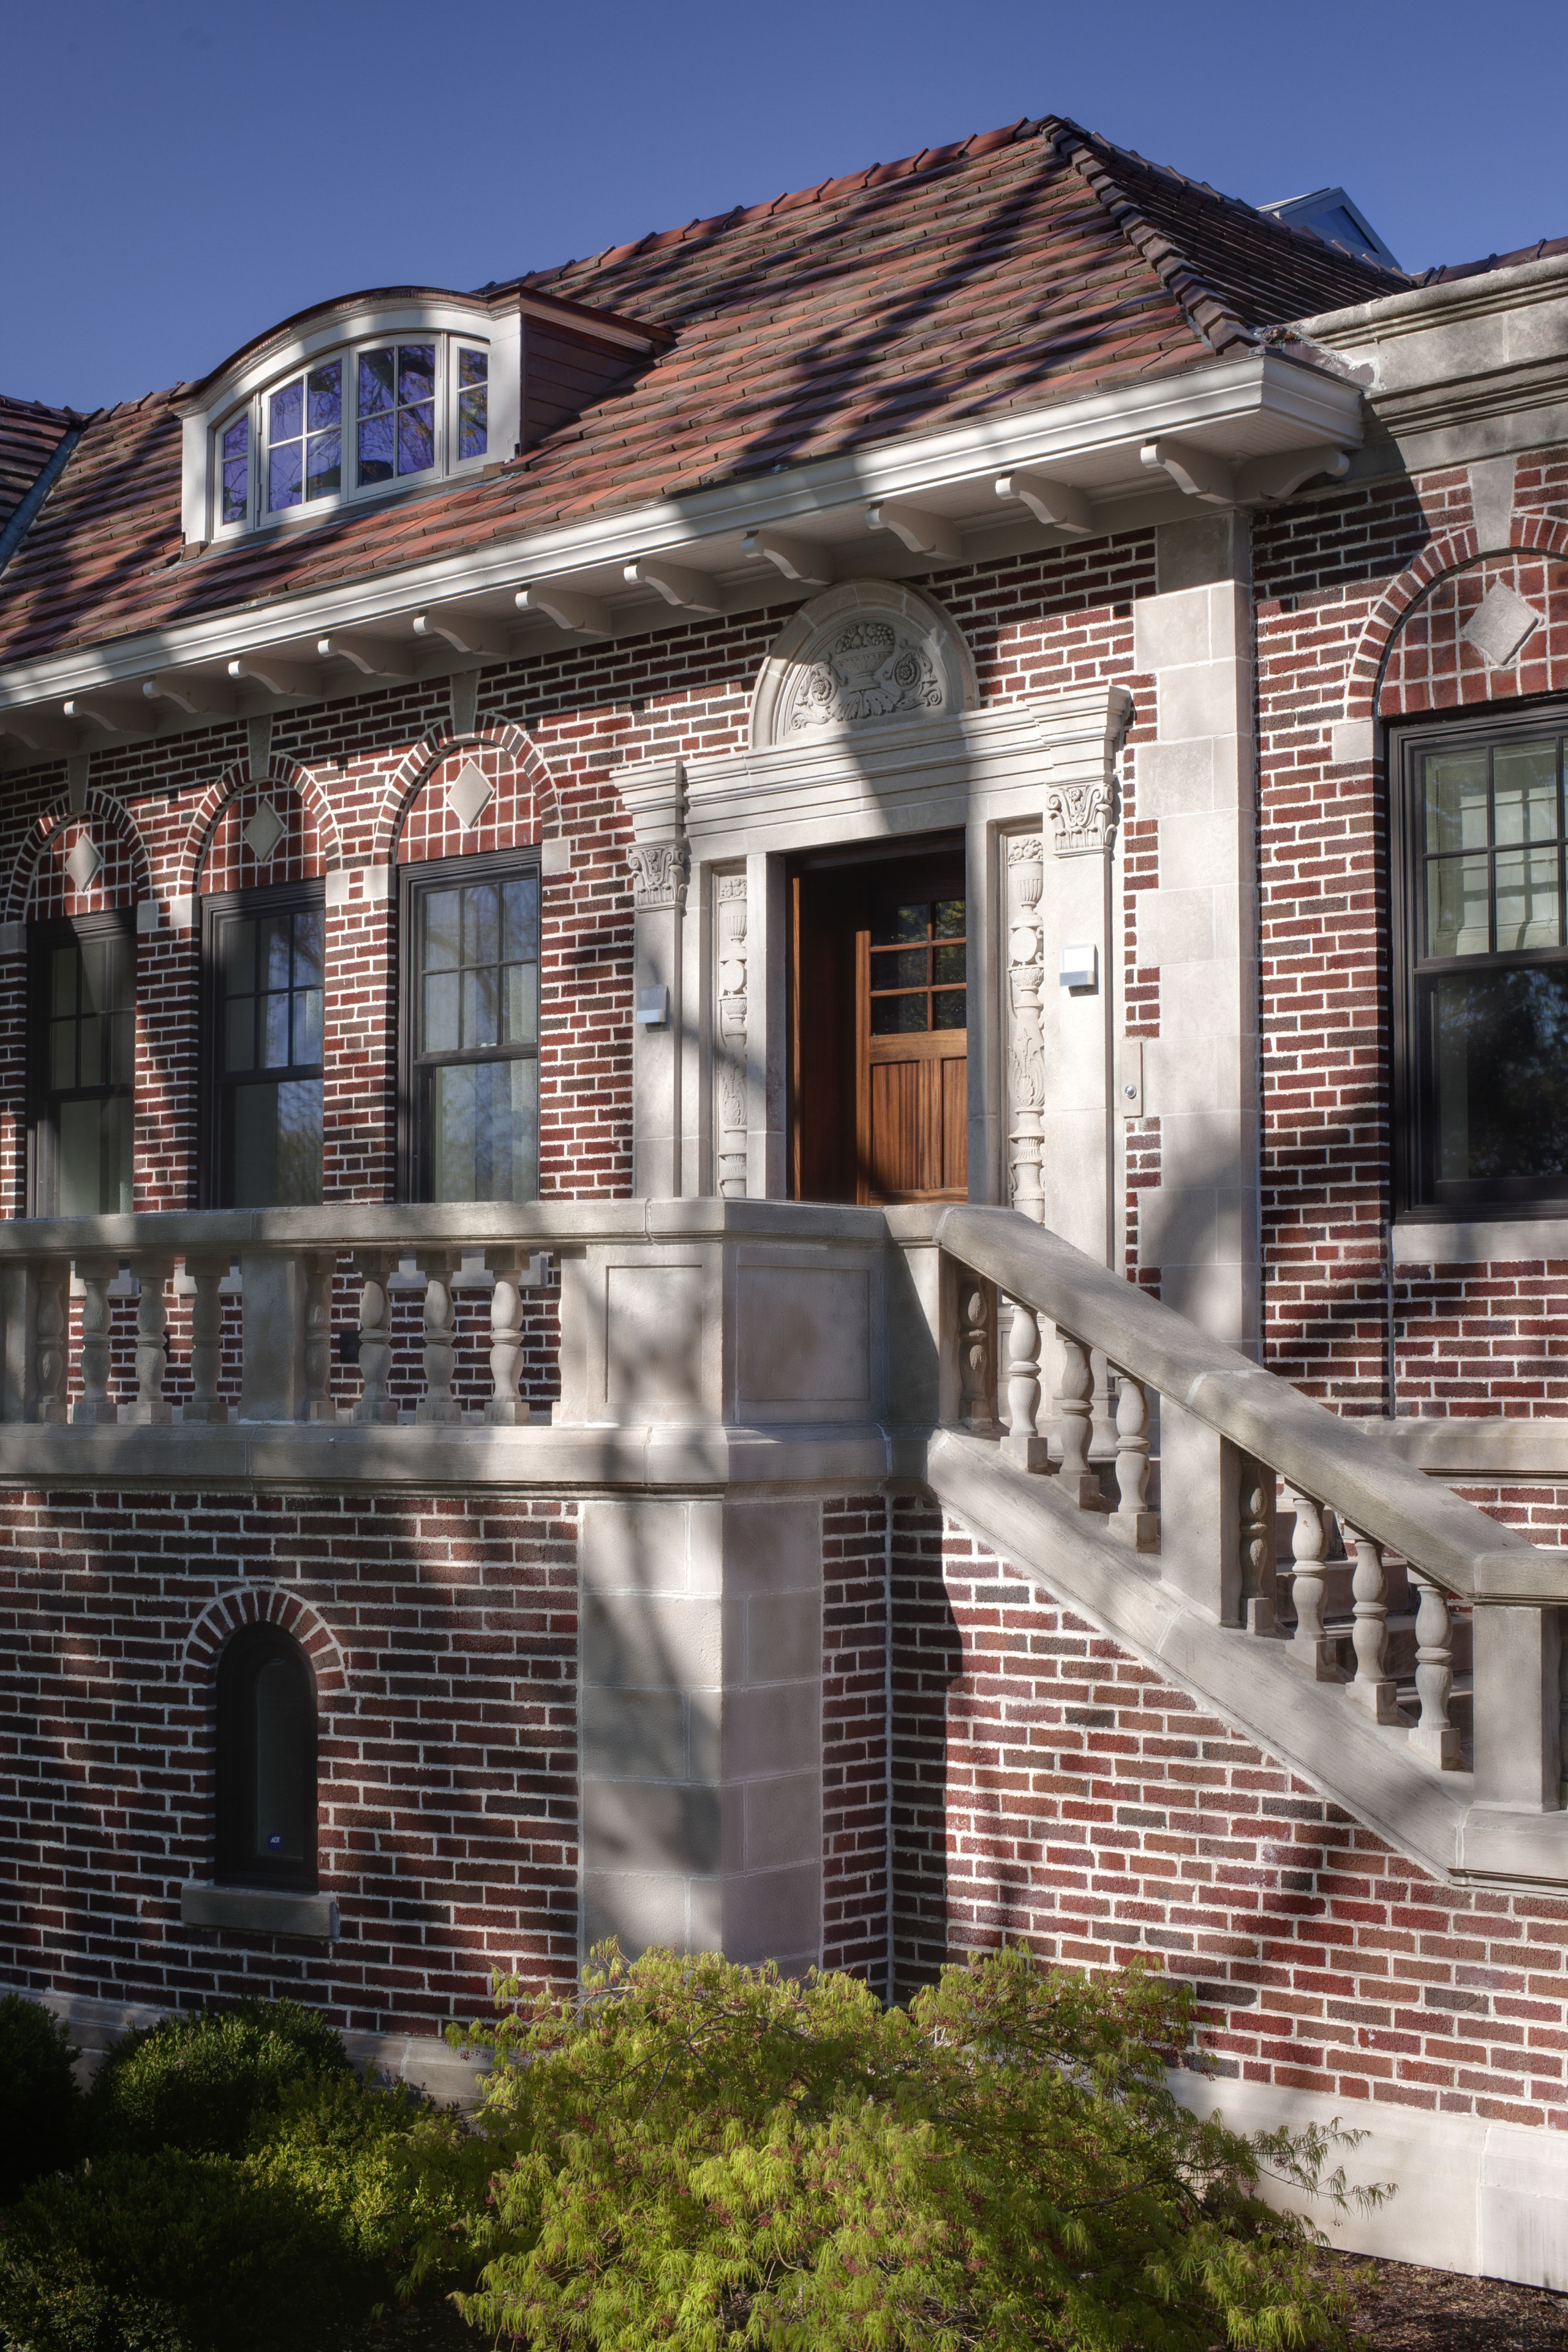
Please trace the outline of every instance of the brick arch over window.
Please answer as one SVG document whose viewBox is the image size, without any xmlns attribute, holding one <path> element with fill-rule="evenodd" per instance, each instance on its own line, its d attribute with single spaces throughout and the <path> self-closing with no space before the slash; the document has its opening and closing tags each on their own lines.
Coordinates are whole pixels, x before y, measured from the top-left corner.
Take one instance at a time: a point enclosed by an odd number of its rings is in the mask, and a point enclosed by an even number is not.
<svg viewBox="0 0 1568 2352">
<path fill-rule="evenodd" d="M 1487 575 L 1468 609 L 1456 583 L 1462 576 L 1497 567 L 1501 581 L 1503 565 L 1557 575 L 1559 594 L 1563 584 L 1559 566 L 1568 561 L 1568 527 L 1543 517 L 1515 514 L 1510 524 L 1508 548 L 1482 551 L 1473 527 L 1436 537 L 1415 561 L 1390 584 L 1365 618 L 1350 667 L 1344 713 L 1347 719 L 1367 719 L 1384 713 L 1384 692 L 1401 637 L 1432 599 L 1436 644 L 1439 647 L 1449 626 L 1443 597 L 1453 597 L 1455 638 L 1493 581 Z M 1551 667 L 1563 673 L 1566 653 L 1562 620 L 1553 631 L 1552 613 L 1545 611 L 1546 629 L 1535 632 L 1542 644 L 1555 634 L 1558 646 Z M 1457 707 L 1459 702 L 1494 698 L 1489 692 L 1462 693 L 1457 689 L 1447 703 L 1401 703 L 1400 708 Z M 1465 667 L 1454 674 L 1468 680 L 1486 671 L 1484 660 L 1466 648 Z M 1540 658 L 1536 648 L 1527 644 L 1521 667 L 1529 668 Z M 1498 690 L 1507 694 L 1545 690 L 1503 683 Z M 1504 680 L 1513 677 L 1512 664 L 1501 673 Z"/>
<path fill-rule="evenodd" d="M 85 810 L 74 812 L 56 807 L 41 814 L 25 840 L 13 868 L 6 908 L 6 919 L 47 919 L 127 908 L 150 891 L 150 866 L 142 837 L 124 804 L 111 795 L 89 791 Z M 89 835 L 103 862 L 88 888 L 80 891 L 64 869 L 82 836 Z"/>
<path fill-rule="evenodd" d="M 284 757 L 273 757 L 258 777 L 246 760 L 234 764 L 210 785 L 195 807 L 179 853 L 174 894 L 186 896 L 201 891 L 261 887 L 318 877 L 342 866 L 342 845 L 334 813 L 310 770 Z M 269 861 L 258 861 L 243 844 L 240 837 L 263 800 L 269 800 L 287 830 Z"/>
<path fill-rule="evenodd" d="M 510 720 L 487 720 L 471 735 L 459 736 L 447 725 L 433 730 L 410 750 L 388 781 L 375 816 L 371 862 L 388 865 L 514 846 L 557 834 L 561 824 L 560 795 L 547 764 L 525 730 Z M 443 797 L 470 759 L 491 786 L 493 794 L 472 828 L 464 828 Z"/>
<path fill-rule="evenodd" d="M 245 1586 L 221 1594 L 204 1610 L 187 1638 L 181 1662 L 182 1679 L 204 1688 L 213 1687 L 223 1650 L 238 1632 L 248 1625 L 266 1624 L 279 1627 L 300 1643 L 313 1669 L 320 1701 L 326 1706 L 347 1697 L 349 1687 L 346 1667 L 337 1638 L 321 1614 L 307 1602 L 279 1588 Z"/>
</svg>

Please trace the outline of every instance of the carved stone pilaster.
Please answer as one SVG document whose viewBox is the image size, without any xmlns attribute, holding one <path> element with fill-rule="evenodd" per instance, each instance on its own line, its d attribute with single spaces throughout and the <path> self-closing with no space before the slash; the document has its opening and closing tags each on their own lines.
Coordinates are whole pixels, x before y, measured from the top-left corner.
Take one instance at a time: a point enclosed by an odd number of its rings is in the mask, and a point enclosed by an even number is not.
<svg viewBox="0 0 1568 2352">
<path fill-rule="evenodd" d="M 639 910 L 684 908 L 688 879 L 689 846 L 684 840 L 665 843 L 634 845 L 626 854 L 633 884 L 635 907 Z"/>
<path fill-rule="evenodd" d="M 1038 910 L 1043 887 L 1043 844 L 1038 835 L 1010 840 L 1006 854 L 1006 873 L 1011 908 L 1008 950 L 1008 979 L 1011 1022 L 1008 1054 L 1008 1124 L 1013 1205 L 1037 1223 L 1045 1222 L 1041 1167 L 1044 1127 L 1045 1059 L 1041 1008 L 1043 954 Z"/>
<path fill-rule="evenodd" d="M 746 1064 L 747 1058 L 748 915 L 745 877 L 721 877 L 716 885 L 718 1141 L 719 1192 L 725 1198 L 744 1198 L 747 1191 L 748 1141 Z"/>
<path fill-rule="evenodd" d="M 1079 856 L 1103 853 L 1110 845 L 1114 823 L 1114 803 L 1111 790 L 1106 782 L 1092 781 L 1078 783 L 1054 785 L 1047 794 L 1047 805 L 1053 822 L 1053 847 L 1058 856 Z"/>
</svg>

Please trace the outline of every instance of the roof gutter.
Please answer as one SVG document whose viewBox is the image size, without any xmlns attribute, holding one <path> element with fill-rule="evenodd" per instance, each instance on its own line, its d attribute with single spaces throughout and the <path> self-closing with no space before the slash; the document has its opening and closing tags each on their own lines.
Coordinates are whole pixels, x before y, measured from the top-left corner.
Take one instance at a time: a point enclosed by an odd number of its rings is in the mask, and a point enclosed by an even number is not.
<svg viewBox="0 0 1568 2352">
<path fill-rule="evenodd" d="M 4 572 L 66 466 L 85 428 L 85 420 L 68 428 L 0 534 L 0 574 Z"/>
</svg>

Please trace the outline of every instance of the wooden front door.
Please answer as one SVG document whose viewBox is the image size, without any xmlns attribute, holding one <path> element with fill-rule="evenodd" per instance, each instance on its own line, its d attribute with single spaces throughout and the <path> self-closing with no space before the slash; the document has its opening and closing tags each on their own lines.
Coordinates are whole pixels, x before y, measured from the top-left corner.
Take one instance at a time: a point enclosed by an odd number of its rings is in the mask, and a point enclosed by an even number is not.
<svg viewBox="0 0 1568 2352">
<path fill-rule="evenodd" d="M 919 851 L 856 863 L 847 859 L 806 868 L 792 877 L 792 1158 L 795 1197 L 878 1204 L 966 1198 L 967 984 L 963 845 L 950 838 Z"/>
</svg>

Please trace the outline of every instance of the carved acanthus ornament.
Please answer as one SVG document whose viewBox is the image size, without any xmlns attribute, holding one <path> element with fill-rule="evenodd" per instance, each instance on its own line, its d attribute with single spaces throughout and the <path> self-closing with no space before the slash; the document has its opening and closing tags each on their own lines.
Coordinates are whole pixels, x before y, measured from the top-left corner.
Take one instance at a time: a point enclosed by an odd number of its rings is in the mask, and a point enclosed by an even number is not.
<svg viewBox="0 0 1568 2352">
<path fill-rule="evenodd" d="M 942 709 L 946 698 L 944 685 L 929 654 L 911 635 L 883 620 L 858 619 L 847 625 L 817 658 L 802 667 L 791 698 L 788 722 L 791 729 L 851 725 L 879 719 L 911 716 Z"/>
<path fill-rule="evenodd" d="M 640 910 L 664 908 L 681 909 L 684 906 L 688 875 L 689 847 L 684 840 L 662 844 L 633 845 L 626 854 L 633 884 L 635 907 Z"/>
<path fill-rule="evenodd" d="M 1061 784 L 1051 787 L 1046 802 L 1053 822 L 1053 846 L 1058 856 L 1103 852 L 1110 845 L 1114 818 L 1112 789 L 1105 782 L 1093 781 L 1079 784 Z"/>
<path fill-rule="evenodd" d="M 1043 888 L 1043 843 L 1037 835 L 1011 840 L 1007 851 L 1007 873 L 1015 909 L 1008 943 L 1008 973 L 1011 1015 L 1008 1057 L 1009 1087 L 1009 1149 L 1015 1207 L 1037 1223 L 1045 1222 L 1041 1169 L 1044 1134 L 1045 1061 L 1041 1003 L 1043 950 L 1038 910 Z"/>
<path fill-rule="evenodd" d="M 747 903 L 744 876 L 721 877 L 717 884 L 719 1190 L 721 1198 L 744 1198 L 747 1191 Z"/>
</svg>

